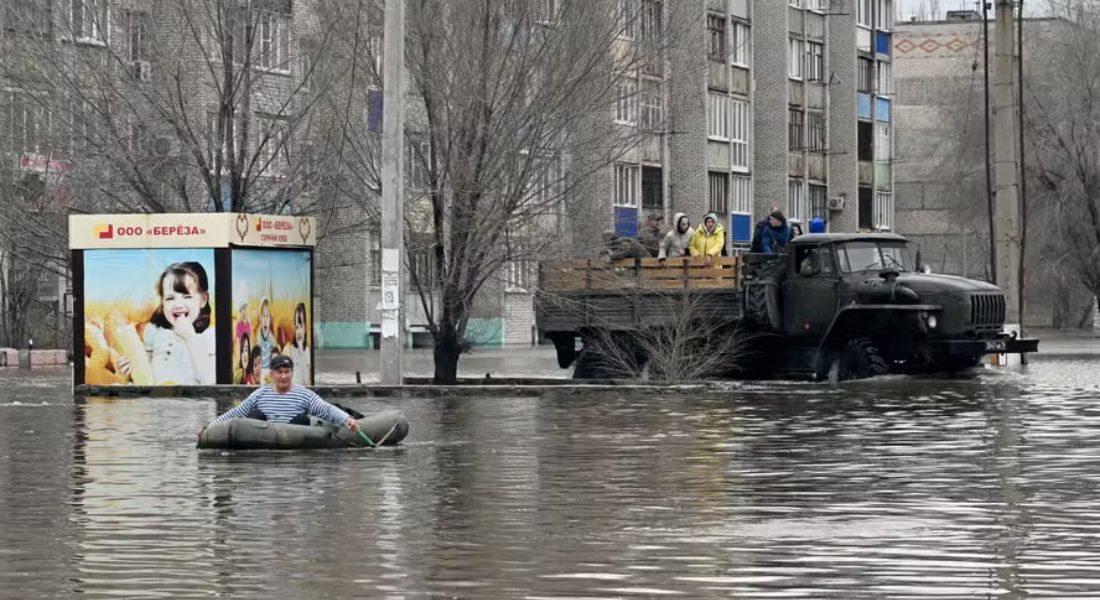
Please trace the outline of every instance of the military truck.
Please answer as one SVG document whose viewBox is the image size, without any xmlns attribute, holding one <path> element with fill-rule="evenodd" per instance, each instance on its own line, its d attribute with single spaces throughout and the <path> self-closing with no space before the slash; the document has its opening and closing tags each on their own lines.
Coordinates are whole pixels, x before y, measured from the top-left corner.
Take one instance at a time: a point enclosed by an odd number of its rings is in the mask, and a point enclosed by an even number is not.
<svg viewBox="0 0 1100 600">
<path fill-rule="evenodd" d="M 803 376 L 818 379 L 849 380 L 891 373 L 958 372 L 979 365 L 984 355 L 1037 352 L 1038 341 L 1004 333 L 1005 297 L 996 285 L 960 277 L 932 274 L 915 261 L 908 241 L 898 234 L 809 234 L 793 239 L 783 254 L 742 253 L 706 261 L 702 258 L 545 261 L 540 266 L 535 319 L 544 338 L 553 341 L 561 368 L 575 364 L 575 379 L 609 378 L 640 375 L 641 369 L 625 372 L 606 359 L 609 352 L 636 355 L 639 366 L 647 361 L 639 338 L 675 324 L 690 302 L 693 326 L 705 327 L 716 336 L 749 336 L 748 351 L 732 358 L 728 375 L 736 377 Z"/>
</svg>

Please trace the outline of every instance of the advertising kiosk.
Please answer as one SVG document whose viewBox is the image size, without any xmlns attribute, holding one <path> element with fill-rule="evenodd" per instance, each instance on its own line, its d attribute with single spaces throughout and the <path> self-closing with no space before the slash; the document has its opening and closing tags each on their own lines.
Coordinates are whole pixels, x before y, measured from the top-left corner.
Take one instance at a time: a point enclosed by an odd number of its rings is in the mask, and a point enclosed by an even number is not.
<svg viewBox="0 0 1100 600">
<path fill-rule="evenodd" d="M 312 267 L 317 225 L 312 217 L 224 213 L 73 215 L 69 220 L 73 298 L 74 385 L 166 385 L 261 384 L 270 381 L 269 361 L 272 354 L 288 354 L 294 361 L 295 383 L 313 384 L 313 310 Z"/>
</svg>

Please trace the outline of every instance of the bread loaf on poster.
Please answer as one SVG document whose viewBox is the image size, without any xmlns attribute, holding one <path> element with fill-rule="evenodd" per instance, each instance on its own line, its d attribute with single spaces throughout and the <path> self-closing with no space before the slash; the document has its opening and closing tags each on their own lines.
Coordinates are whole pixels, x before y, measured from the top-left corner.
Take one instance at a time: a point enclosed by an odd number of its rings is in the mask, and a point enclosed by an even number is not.
<svg viewBox="0 0 1100 600">
<path fill-rule="evenodd" d="M 102 329 L 99 325 L 89 322 L 85 322 L 85 345 L 91 350 L 90 354 L 85 361 L 85 367 L 90 370 L 96 368 L 105 369 L 110 357 L 110 350 Z"/>
<path fill-rule="evenodd" d="M 114 312 L 107 319 L 105 335 L 110 346 L 128 360 L 130 367 L 130 378 L 135 385 L 154 385 L 153 370 L 146 352 L 144 344 L 134 325 L 126 321 L 121 314 Z"/>
<path fill-rule="evenodd" d="M 103 367 L 91 366 L 86 366 L 85 373 L 85 384 L 94 385 L 121 385 L 126 383 L 125 378 Z"/>
</svg>

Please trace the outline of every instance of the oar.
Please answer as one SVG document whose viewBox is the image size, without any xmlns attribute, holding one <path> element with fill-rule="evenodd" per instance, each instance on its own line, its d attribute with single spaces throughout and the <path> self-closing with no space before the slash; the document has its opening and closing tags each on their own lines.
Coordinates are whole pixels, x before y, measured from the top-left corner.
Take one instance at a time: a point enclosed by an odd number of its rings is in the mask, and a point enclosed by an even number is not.
<svg viewBox="0 0 1100 600">
<path fill-rule="evenodd" d="M 358 435 L 368 446 L 372 448 L 377 445 L 361 430 L 357 430 Z M 388 433 L 387 436 L 388 438 Z M 384 442 L 384 437 L 383 440 Z"/>
</svg>

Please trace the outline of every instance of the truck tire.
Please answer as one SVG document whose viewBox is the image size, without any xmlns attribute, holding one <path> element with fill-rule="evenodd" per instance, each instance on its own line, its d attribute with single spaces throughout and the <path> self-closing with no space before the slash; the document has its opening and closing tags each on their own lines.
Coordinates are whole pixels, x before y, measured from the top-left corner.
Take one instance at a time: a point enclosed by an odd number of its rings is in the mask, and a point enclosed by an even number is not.
<svg viewBox="0 0 1100 600">
<path fill-rule="evenodd" d="M 843 381 L 861 379 L 887 374 L 890 368 L 876 346 L 870 339 L 863 337 L 856 337 L 849 340 L 843 349 L 833 361 L 834 368 L 829 371 L 835 371 L 837 381 Z"/>
<path fill-rule="evenodd" d="M 754 321 L 774 331 L 780 331 L 783 327 L 783 323 L 779 297 L 781 280 L 781 263 L 777 261 L 769 261 L 758 264 L 755 269 L 756 275 L 755 280 L 747 285 L 746 292 L 747 311 Z"/>
</svg>

